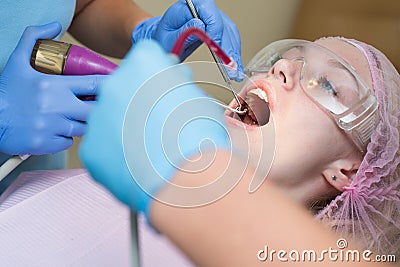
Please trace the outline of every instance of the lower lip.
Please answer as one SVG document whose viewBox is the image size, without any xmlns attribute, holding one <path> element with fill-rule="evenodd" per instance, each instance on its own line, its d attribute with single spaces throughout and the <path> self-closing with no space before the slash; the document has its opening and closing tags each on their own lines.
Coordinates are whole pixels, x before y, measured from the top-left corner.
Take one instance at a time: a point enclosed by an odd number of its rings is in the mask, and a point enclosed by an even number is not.
<svg viewBox="0 0 400 267">
<path fill-rule="evenodd" d="M 225 119 L 228 125 L 234 127 L 242 128 L 246 130 L 253 130 L 258 128 L 260 126 L 256 125 L 250 125 L 242 122 L 238 120 L 231 117 L 232 112 L 228 111 L 225 114 Z"/>
</svg>

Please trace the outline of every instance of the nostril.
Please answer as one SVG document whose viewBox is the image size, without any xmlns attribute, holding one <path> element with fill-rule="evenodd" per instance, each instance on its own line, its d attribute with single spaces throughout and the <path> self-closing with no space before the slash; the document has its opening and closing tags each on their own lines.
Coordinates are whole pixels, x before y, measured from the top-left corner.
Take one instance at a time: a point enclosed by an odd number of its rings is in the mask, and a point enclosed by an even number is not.
<svg viewBox="0 0 400 267">
<path fill-rule="evenodd" d="M 282 79 L 284 84 L 285 83 L 287 82 L 286 77 L 284 73 L 285 72 L 280 71 L 279 74 L 279 75 Z"/>
<path fill-rule="evenodd" d="M 284 70 L 279 67 L 275 66 L 274 66 L 270 69 L 270 73 L 280 80 L 284 83 L 287 83 L 287 78 L 285 74 Z"/>
</svg>

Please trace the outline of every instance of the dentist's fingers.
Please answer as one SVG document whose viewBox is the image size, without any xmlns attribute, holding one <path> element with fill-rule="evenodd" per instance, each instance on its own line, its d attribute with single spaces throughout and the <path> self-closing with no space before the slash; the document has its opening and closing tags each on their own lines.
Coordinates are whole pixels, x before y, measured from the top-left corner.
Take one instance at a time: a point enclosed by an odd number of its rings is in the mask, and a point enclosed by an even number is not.
<svg viewBox="0 0 400 267">
<path fill-rule="evenodd" d="M 58 35 L 61 31 L 62 27 L 58 22 L 55 22 L 40 26 L 28 26 L 25 30 L 13 54 L 20 56 L 19 60 L 21 60 L 27 63 L 27 67 L 29 64 L 33 48 L 35 44 L 38 39 L 51 39 Z"/>
<path fill-rule="evenodd" d="M 60 136 L 67 137 L 79 137 L 83 136 L 86 132 L 86 128 L 87 126 L 85 122 L 79 121 L 69 120 L 65 119 L 65 123 L 64 123 L 62 128 L 60 128 L 58 133 L 56 133 Z"/>
<path fill-rule="evenodd" d="M 74 95 L 79 96 L 90 96 L 97 95 L 98 91 L 104 80 L 108 76 L 104 75 L 96 75 L 74 76 L 57 76 L 53 75 L 51 79 L 56 84 L 61 84 L 65 88 L 69 88 Z"/>
</svg>

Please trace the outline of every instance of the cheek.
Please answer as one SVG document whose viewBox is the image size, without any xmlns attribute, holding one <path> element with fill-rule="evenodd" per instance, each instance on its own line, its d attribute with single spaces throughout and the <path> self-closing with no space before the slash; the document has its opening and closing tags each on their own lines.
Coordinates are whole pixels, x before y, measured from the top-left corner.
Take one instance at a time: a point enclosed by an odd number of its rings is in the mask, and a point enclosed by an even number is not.
<svg viewBox="0 0 400 267">
<path fill-rule="evenodd" d="M 275 159 L 277 166 L 281 167 L 281 173 L 290 171 L 292 173 L 287 173 L 288 177 L 295 175 L 308 175 L 324 164 L 329 157 L 330 150 L 337 140 L 337 136 L 339 133 L 334 121 L 323 111 L 310 100 L 309 102 L 299 100 L 298 102 L 290 103 L 292 105 L 285 105 L 283 110 L 277 110 L 275 115 L 276 119 L 275 127 L 276 129 L 276 155 Z M 289 169 L 287 166 L 291 166 Z"/>
<path fill-rule="evenodd" d="M 324 112 L 317 107 L 310 99 L 303 94 L 299 94 L 295 96 L 287 97 L 285 101 L 281 101 L 281 105 L 275 109 L 274 115 L 273 115 L 276 121 L 275 125 L 277 133 L 278 139 L 286 141 L 293 139 L 300 141 L 304 141 L 308 137 L 314 133 L 316 129 L 327 127 L 323 123 L 329 120 Z"/>
<path fill-rule="evenodd" d="M 292 150 L 306 150 L 310 152 L 317 151 L 319 147 L 325 143 L 330 143 L 329 141 L 333 136 L 337 130 L 337 128 L 331 118 L 317 107 L 313 108 L 304 108 L 300 110 L 289 110 L 287 114 L 278 121 L 277 121 L 276 125 L 277 145 L 286 147 Z"/>
</svg>

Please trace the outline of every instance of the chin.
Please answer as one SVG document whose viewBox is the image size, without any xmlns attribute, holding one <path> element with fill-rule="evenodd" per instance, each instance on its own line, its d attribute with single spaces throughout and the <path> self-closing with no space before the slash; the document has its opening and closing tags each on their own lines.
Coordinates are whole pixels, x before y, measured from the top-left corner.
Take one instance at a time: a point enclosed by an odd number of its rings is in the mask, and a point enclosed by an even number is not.
<svg viewBox="0 0 400 267">
<path fill-rule="evenodd" d="M 272 164 L 275 154 L 275 132 L 272 122 L 271 125 L 267 127 L 254 127 L 249 130 L 247 127 L 239 127 L 236 125 L 232 125 L 228 124 L 228 130 L 234 150 L 241 158 L 246 160 L 246 163 L 253 167 L 261 175 L 267 176 Z"/>
</svg>

